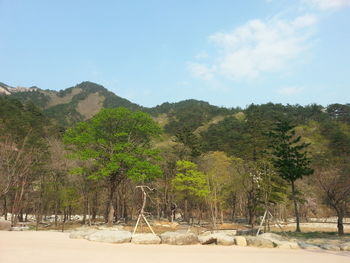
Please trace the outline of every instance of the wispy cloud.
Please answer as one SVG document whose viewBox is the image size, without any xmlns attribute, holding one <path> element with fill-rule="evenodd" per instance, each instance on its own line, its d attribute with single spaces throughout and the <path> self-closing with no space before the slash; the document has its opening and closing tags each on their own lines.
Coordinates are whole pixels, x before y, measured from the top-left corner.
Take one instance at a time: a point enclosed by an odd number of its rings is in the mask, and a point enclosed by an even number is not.
<svg viewBox="0 0 350 263">
<path fill-rule="evenodd" d="M 213 79 L 214 74 L 215 70 L 215 66 L 209 66 L 204 64 L 198 63 L 188 63 L 187 66 L 187 68 L 192 75 L 197 78 L 205 80 L 209 80 Z"/>
<path fill-rule="evenodd" d="M 197 59 L 203 59 L 208 57 L 209 56 L 207 52 L 203 51 L 199 53 L 194 57 Z"/>
<path fill-rule="evenodd" d="M 291 96 L 296 95 L 302 92 L 303 90 L 303 88 L 301 87 L 294 86 L 290 87 L 284 87 L 277 90 L 277 93 L 281 95 L 287 96 Z"/>
<path fill-rule="evenodd" d="M 313 15 L 309 14 L 291 20 L 273 19 L 264 21 L 258 19 L 252 20 L 243 25 L 236 28 L 232 31 L 228 32 L 219 32 L 209 36 L 209 41 L 216 45 L 219 56 L 214 58 L 214 62 L 210 65 L 197 63 L 189 63 L 189 69 L 193 76 L 205 79 L 212 79 L 216 73 L 229 79 L 249 79 L 254 78 L 263 73 L 274 72 L 278 72 L 286 68 L 290 62 L 300 56 L 308 47 L 308 42 L 312 36 L 310 28 L 317 22 L 317 18 Z"/>
<path fill-rule="evenodd" d="M 322 10 L 336 10 L 338 9 L 350 7 L 350 0 L 303 0 L 303 2 L 315 8 Z"/>
</svg>

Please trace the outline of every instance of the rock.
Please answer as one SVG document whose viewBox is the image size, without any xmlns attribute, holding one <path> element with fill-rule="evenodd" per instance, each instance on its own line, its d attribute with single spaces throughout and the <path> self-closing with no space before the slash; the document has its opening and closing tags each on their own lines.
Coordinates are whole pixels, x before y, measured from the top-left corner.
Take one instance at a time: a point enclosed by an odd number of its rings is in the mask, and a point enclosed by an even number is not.
<svg viewBox="0 0 350 263">
<path fill-rule="evenodd" d="M 303 242 L 298 242 L 299 247 L 303 249 L 316 250 L 320 250 L 322 249 L 318 246 L 311 244 Z"/>
<path fill-rule="evenodd" d="M 340 251 L 340 247 L 336 245 L 330 244 L 324 244 L 320 246 L 322 249 L 327 250 L 336 251 Z"/>
<path fill-rule="evenodd" d="M 140 234 L 136 234 L 132 236 L 131 242 L 137 244 L 160 244 L 161 242 L 161 241 L 160 237 L 151 233 L 144 233 Z"/>
<path fill-rule="evenodd" d="M 29 230 L 29 227 L 25 226 L 21 227 L 21 226 L 17 227 L 11 227 L 11 231 L 24 231 Z"/>
<path fill-rule="evenodd" d="M 101 242 L 114 243 L 126 243 L 131 241 L 131 233 L 128 231 L 119 231 L 105 230 L 101 230 L 89 235 L 87 238 L 88 240 L 93 241 Z"/>
<path fill-rule="evenodd" d="M 235 245 L 240 246 L 247 246 L 247 242 L 245 237 L 243 236 L 235 236 Z"/>
<path fill-rule="evenodd" d="M 286 238 L 277 234 L 271 233 L 265 233 L 258 236 L 260 237 L 269 240 L 275 244 L 278 248 L 286 248 L 295 249 L 299 248 L 299 246 L 297 242 L 292 242 L 290 241 Z"/>
<path fill-rule="evenodd" d="M 237 230 L 215 230 L 210 233 L 216 233 L 225 234 L 231 236 L 235 236 L 237 234 Z"/>
<path fill-rule="evenodd" d="M 220 245 L 234 245 L 234 237 L 225 233 L 220 233 L 216 232 L 216 233 L 205 234 L 198 236 L 198 239 L 200 243 L 204 245 L 207 244 L 212 244 L 214 243 Z"/>
<path fill-rule="evenodd" d="M 96 230 L 91 229 L 89 230 L 82 230 L 74 231 L 70 233 L 69 238 L 74 239 L 87 239 L 89 235 L 93 234 L 94 233 L 98 231 Z"/>
<path fill-rule="evenodd" d="M 11 229 L 11 222 L 9 221 L 4 220 L 0 219 L 0 230 L 10 231 Z"/>
<path fill-rule="evenodd" d="M 235 234 L 242 236 L 251 235 L 255 236 L 257 233 L 258 229 L 249 229 L 247 230 L 237 230 L 237 233 Z"/>
<path fill-rule="evenodd" d="M 250 236 L 248 236 L 246 237 L 247 245 L 250 246 L 258 247 L 269 248 L 274 248 L 275 246 L 275 244 L 271 241 L 263 238 Z"/>
<path fill-rule="evenodd" d="M 111 227 L 110 227 L 106 225 L 100 225 L 102 226 L 98 226 L 97 229 L 100 230 L 106 230 L 115 231 L 122 230 L 125 228 L 121 225 L 114 225 Z"/>
<path fill-rule="evenodd" d="M 171 232 L 166 232 L 160 235 L 163 244 L 178 245 L 188 245 L 197 244 L 198 242 L 198 236 L 193 233 L 172 232 Z"/>
<path fill-rule="evenodd" d="M 344 243 L 340 245 L 340 250 L 345 251 L 350 251 L 350 242 L 346 242 L 348 243 Z"/>
<path fill-rule="evenodd" d="M 265 233 L 258 236 L 265 239 L 266 239 L 278 241 L 288 241 L 288 239 L 280 235 L 273 233 Z"/>
</svg>

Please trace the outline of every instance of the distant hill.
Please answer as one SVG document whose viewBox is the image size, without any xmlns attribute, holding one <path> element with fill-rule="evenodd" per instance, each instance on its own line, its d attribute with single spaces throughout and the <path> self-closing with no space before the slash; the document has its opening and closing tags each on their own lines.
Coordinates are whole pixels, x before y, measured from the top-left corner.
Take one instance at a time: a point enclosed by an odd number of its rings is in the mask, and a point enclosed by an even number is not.
<svg viewBox="0 0 350 263">
<path fill-rule="evenodd" d="M 133 110 L 141 110 L 142 107 L 116 95 L 100 85 L 86 81 L 72 87 L 59 91 L 47 90 L 43 90 L 36 87 L 32 87 L 27 89 L 23 88 L 12 88 L 5 84 L 1 83 L 0 86 L 4 91 L 1 93 L 15 98 L 24 103 L 30 101 L 43 110 L 44 113 L 50 118 L 55 120 L 62 126 L 68 126 L 78 121 L 89 119 L 103 108 L 124 107 Z"/>
<path fill-rule="evenodd" d="M 72 87 L 60 91 L 44 90 L 37 87 L 24 88 L 22 87 L 14 88 L 4 83 L 0 83 L 0 94 L 9 96 L 13 98 L 17 99 L 23 103 L 32 102 L 38 107 L 42 109 L 46 116 L 54 120 L 60 125 L 66 127 L 71 125 L 76 122 L 88 119 L 95 115 L 102 108 L 124 107 L 133 110 L 140 110 L 151 114 L 168 133 L 173 134 L 185 127 L 193 131 L 208 123 L 215 118 L 220 119 L 237 111 L 236 110 L 219 107 L 211 105 L 207 102 L 195 100 L 188 100 L 172 103 L 167 102 L 152 108 L 143 107 L 131 102 L 128 100 L 120 97 L 98 84 L 86 81 Z"/>
</svg>

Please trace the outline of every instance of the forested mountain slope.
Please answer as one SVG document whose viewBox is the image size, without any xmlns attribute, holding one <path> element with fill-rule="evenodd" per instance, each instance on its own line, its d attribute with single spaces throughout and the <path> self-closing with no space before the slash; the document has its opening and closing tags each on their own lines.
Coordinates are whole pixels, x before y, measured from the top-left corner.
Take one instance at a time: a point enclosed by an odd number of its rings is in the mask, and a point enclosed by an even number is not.
<svg viewBox="0 0 350 263">
<path fill-rule="evenodd" d="M 128 220 L 134 218 L 138 200 L 135 191 L 136 184 L 147 183 L 158 190 L 153 195 L 158 207 L 148 207 L 149 211 L 159 217 L 169 216 L 172 205 L 176 202 L 178 210 L 183 212 L 183 220 L 188 221 L 190 213 L 198 218 L 203 216 L 215 225 L 220 217 L 232 220 L 236 217 L 245 217 L 250 224 L 255 225 L 267 206 L 279 218 L 286 218 L 292 215 L 293 205 L 297 199 L 302 217 L 337 215 L 340 220 L 349 213 L 350 157 L 350 104 L 333 104 L 326 107 L 314 104 L 308 106 L 273 104 L 251 105 L 244 109 L 216 107 L 204 101 L 188 100 L 175 103 L 164 103 L 153 108 L 146 108 L 119 97 L 101 86 L 90 82 L 85 82 L 60 92 L 30 88 L 16 88 L 0 83 L 4 91 L 0 99 L 0 209 L 4 215 L 11 209 L 12 221 L 23 220 L 23 213 L 63 215 L 67 219 L 74 213 L 90 214 L 89 207 L 94 221 L 97 215 L 104 215 L 106 221 Z M 293 176 L 304 169 L 308 171 L 290 180 L 280 169 L 286 163 Z M 278 167 L 274 161 L 280 156 L 292 157 Z M 335 194 L 329 197 L 328 191 Z M 68 156 L 77 158 L 72 161 Z M 112 181 L 115 187 L 109 187 Z"/>
</svg>

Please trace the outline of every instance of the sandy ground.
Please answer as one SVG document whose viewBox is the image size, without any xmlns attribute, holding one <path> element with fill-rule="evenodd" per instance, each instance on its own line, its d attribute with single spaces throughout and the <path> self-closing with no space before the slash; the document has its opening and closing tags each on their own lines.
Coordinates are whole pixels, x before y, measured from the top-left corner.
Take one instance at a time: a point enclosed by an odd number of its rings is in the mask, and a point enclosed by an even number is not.
<svg viewBox="0 0 350 263">
<path fill-rule="evenodd" d="M 350 263 L 350 252 L 344 252 L 313 251 L 299 250 L 271 249 L 231 246 L 227 247 L 223 246 L 204 246 L 200 245 L 186 246 L 154 245 L 112 244 L 92 242 L 85 240 L 79 240 L 69 239 L 68 233 L 52 232 L 35 232 L 29 231 L 15 232 L 0 231 L 0 262 L 5 263 L 9 262 L 14 263 L 80 263 L 118 262 L 163 263 L 180 263 L 193 262 L 207 263 L 240 262 L 248 263 L 252 262 L 267 263 L 281 262 L 286 263 L 294 263 L 313 262 L 318 263 L 328 262 L 336 263 Z"/>
</svg>

